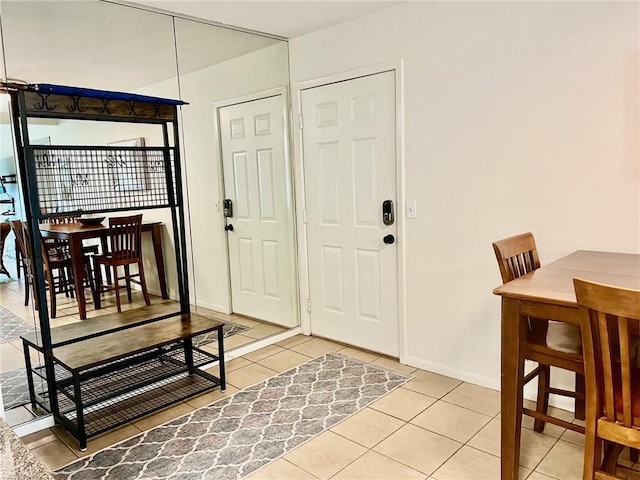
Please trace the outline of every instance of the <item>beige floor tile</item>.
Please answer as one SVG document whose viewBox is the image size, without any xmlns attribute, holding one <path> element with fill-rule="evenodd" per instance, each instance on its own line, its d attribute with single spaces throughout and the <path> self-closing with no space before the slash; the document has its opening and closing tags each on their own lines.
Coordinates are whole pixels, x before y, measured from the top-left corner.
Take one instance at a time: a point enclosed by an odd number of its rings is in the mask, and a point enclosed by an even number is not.
<svg viewBox="0 0 640 480">
<path fill-rule="evenodd" d="M 230 360 L 225 361 L 225 371 L 228 375 L 228 373 L 243 367 L 252 363 L 252 362 L 243 357 L 238 357 Z"/>
<path fill-rule="evenodd" d="M 560 440 L 559 440 L 552 448 L 535 470 L 540 473 L 563 480 L 582 479 L 583 465 L 584 447 Z"/>
<path fill-rule="evenodd" d="M 460 443 L 413 425 L 407 424 L 380 443 L 373 450 L 425 474 L 430 475 L 436 470 L 462 446 Z"/>
<path fill-rule="evenodd" d="M 250 343 L 255 341 L 255 338 L 250 337 L 242 334 L 238 334 L 224 339 L 224 348 L 225 352 L 231 351 L 233 349 Z M 202 349 L 207 350 L 207 345 Z M 216 353 L 217 351 L 217 345 L 216 347 Z"/>
<path fill-rule="evenodd" d="M 581 446 L 585 446 L 585 435 L 571 430 L 567 429 L 560 438 L 562 440 L 576 444 Z"/>
<path fill-rule="evenodd" d="M 44 445 L 35 448 L 31 451 L 34 455 L 45 467 L 48 471 L 53 471 L 74 461 L 78 458 L 74 452 L 61 440 L 57 439 Z"/>
<path fill-rule="evenodd" d="M 22 442 L 30 449 L 33 449 L 54 441 L 59 441 L 59 439 L 51 429 L 47 428 L 38 432 L 21 437 Z"/>
<path fill-rule="evenodd" d="M 417 368 L 406 365 L 400 364 L 397 360 L 386 357 L 380 357 L 371 363 L 378 365 L 401 372 L 411 374 L 417 370 Z"/>
<path fill-rule="evenodd" d="M 258 364 L 262 365 L 279 373 L 283 372 L 309 361 L 311 358 L 296 352 L 288 350 L 283 350 L 283 351 L 274 355 L 259 361 Z"/>
<path fill-rule="evenodd" d="M 62 427 L 58 426 L 52 427 L 52 431 L 79 457 L 90 455 L 104 448 L 115 444 L 139 434 L 140 430 L 132 425 L 128 424 L 88 440 L 86 452 L 80 452 L 77 440 L 68 432 Z"/>
<path fill-rule="evenodd" d="M 36 418 L 29 410 L 22 406 L 6 410 L 5 411 L 5 419 L 8 425 L 12 427 L 24 423 L 28 422 Z"/>
<path fill-rule="evenodd" d="M 544 474 L 543 474 L 536 471 L 533 471 L 527 478 L 526 480 L 557 480 Z"/>
<path fill-rule="evenodd" d="M 265 324 L 257 320 L 242 316 L 231 314 L 228 319 L 230 322 L 250 327 L 251 328 L 259 326 Z"/>
<path fill-rule="evenodd" d="M 552 437 L 526 429 L 522 429 L 521 438 L 520 465 L 534 470 L 551 449 L 558 440 Z"/>
<path fill-rule="evenodd" d="M 276 345 L 271 345 L 249 353 L 243 356 L 248 360 L 252 362 L 257 362 L 261 360 L 276 354 L 276 353 L 283 352 L 285 349 Z"/>
<path fill-rule="evenodd" d="M 259 339 L 263 338 L 285 331 L 286 329 L 282 327 L 276 325 L 264 324 L 260 324 L 262 325 L 255 326 L 250 329 L 243 332 L 243 335 L 251 337 L 255 339 Z"/>
<path fill-rule="evenodd" d="M 375 353 L 350 347 L 345 347 L 338 351 L 338 353 L 342 354 L 361 361 L 369 363 L 373 362 L 381 357 L 380 355 Z"/>
<path fill-rule="evenodd" d="M 332 428 L 331 431 L 360 444 L 366 447 L 371 448 L 400 428 L 404 425 L 403 421 L 370 408 L 365 408 Z"/>
<path fill-rule="evenodd" d="M 281 458 L 270 464 L 251 475 L 247 477 L 247 480 L 314 480 L 318 478 L 284 459 Z"/>
<path fill-rule="evenodd" d="M 442 401 L 438 401 L 425 410 L 411 421 L 411 423 L 426 429 L 460 442 L 465 443 L 470 439 L 492 420 L 492 417 L 476 412 Z"/>
<path fill-rule="evenodd" d="M 313 337 L 300 334 L 293 336 L 281 341 L 280 341 L 275 344 L 284 348 L 290 348 L 297 345 L 310 341 Z"/>
<path fill-rule="evenodd" d="M 475 480 L 500 479 L 500 458 L 475 449 L 468 446 L 463 446 L 449 459 L 439 468 L 433 473 L 432 478 L 439 480 Z"/>
<path fill-rule="evenodd" d="M 464 382 L 442 398 L 445 401 L 486 415 L 495 416 L 500 410 L 500 392 L 468 383 Z"/>
<path fill-rule="evenodd" d="M 225 392 L 221 392 L 219 388 L 214 390 L 195 397 L 190 398 L 184 401 L 184 402 L 194 409 L 197 409 L 210 404 L 222 398 L 232 395 L 239 390 L 231 385 L 227 384 Z"/>
<path fill-rule="evenodd" d="M 434 403 L 436 399 L 412 391 L 399 388 L 371 404 L 370 407 L 374 409 L 403 420 L 408 421 L 420 413 Z"/>
<path fill-rule="evenodd" d="M 472 438 L 466 443 L 472 447 L 485 452 L 499 457 L 501 450 L 501 421 L 497 419 L 493 419 Z"/>
<path fill-rule="evenodd" d="M 329 431 L 319 435 L 315 438 L 284 456 L 286 460 L 321 479 L 328 479 L 366 452 L 365 448 L 358 444 Z"/>
<path fill-rule="evenodd" d="M 310 341 L 298 344 L 289 349 L 312 358 L 316 358 L 330 352 L 337 351 L 345 347 L 344 346 L 321 338 L 312 338 Z"/>
<path fill-rule="evenodd" d="M 4 373 L 13 370 L 20 369 L 24 369 L 25 367 L 24 359 L 22 355 L 10 355 L 12 356 L 3 357 L 0 361 L 0 373 Z"/>
<path fill-rule="evenodd" d="M 146 416 L 132 423 L 132 424 L 142 432 L 175 419 L 194 410 L 194 407 L 185 403 L 178 403 L 178 404 L 168 407 L 158 412 Z"/>
<path fill-rule="evenodd" d="M 261 365 L 255 364 L 251 364 L 229 373 L 226 378 L 227 383 L 239 389 L 241 389 L 260 382 L 277 374 L 278 373 Z"/>
<path fill-rule="evenodd" d="M 369 451 L 349 465 L 332 478 L 332 480 L 385 480 L 396 479 L 411 480 L 426 479 L 425 474 L 413 469 L 373 451 Z"/>
<path fill-rule="evenodd" d="M 462 383 L 462 381 L 423 370 L 416 370 L 413 374 L 415 378 L 406 383 L 403 387 L 435 398 L 441 398 Z"/>
</svg>

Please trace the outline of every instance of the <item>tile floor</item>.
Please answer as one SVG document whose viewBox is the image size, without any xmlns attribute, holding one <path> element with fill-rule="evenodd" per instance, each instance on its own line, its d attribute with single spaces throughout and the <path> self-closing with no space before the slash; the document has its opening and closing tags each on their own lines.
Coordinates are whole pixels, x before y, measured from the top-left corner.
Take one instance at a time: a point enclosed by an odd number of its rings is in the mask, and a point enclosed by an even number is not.
<svg viewBox="0 0 640 480">
<path fill-rule="evenodd" d="M 7 259 L 6 265 L 11 273 L 12 279 L 0 274 L 0 303 L 14 313 L 34 326 L 37 322 L 32 300 L 25 308 L 24 303 L 24 283 L 22 279 L 17 279 L 15 263 L 12 259 Z M 227 321 L 249 327 L 249 329 L 226 339 L 225 346 L 227 351 L 252 342 L 286 330 L 284 328 L 237 315 L 227 315 L 200 307 L 193 307 L 193 311 L 205 315 L 213 313 Z M 24 368 L 24 361 L 22 343 L 18 338 L 9 342 L 0 343 L 0 373 Z M 52 328 L 80 321 L 77 304 L 75 298 L 66 298 L 60 293 L 57 297 L 57 317 L 49 320 Z M 7 422 L 13 426 L 32 420 L 44 412 L 33 411 L 30 405 L 10 409 L 5 412 Z M 112 294 L 103 295 L 103 308 L 95 310 L 90 299 L 90 294 L 87 290 L 87 318 L 91 318 L 109 313 L 116 313 L 115 298 Z M 133 302 L 129 303 L 123 294 L 122 310 L 143 307 L 144 303 L 141 292 L 133 292 Z M 42 363 L 38 358 L 37 352 L 31 350 L 33 361 L 37 363 Z M 151 295 L 152 303 L 165 302 L 159 297 Z M 215 353 L 216 343 L 203 347 Z"/>
<path fill-rule="evenodd" d="M 318 338 L 298 335 L 227 362 L 228 386 L 226 393 L 216 391 L 199 396 L 90 440 L 87 452 L 79 452 L 75 441 L 63 428 L 55 427 L 23 437 L 23 441 L 48 469 L 54 470 L 78 458 L 135 435 L 318 356 L 335 350 L 358 359 L 413 374 L 414 379 L 341 423 L 287 454 L 251 476 L 251 480 L 274 479 L 432 479 L 438 480 L 461 479 L 498 479 L 500 470 L 500 397 L 499 392 L 400 364 L 394 360 Z M 532 419 L 525 417 L 523 421 L 520 477 L 532 480 L 568 480 L 582 478 L 583 436 L 550 424 L 543 434 L 534 433 Z M 31 310 L 23 308 L 19 284 L 0 284 L 3 304 L 17 313 L 31 315 Z M 0 367 L 14 366 L 15 360 L 6 351 L 19 345 L 2 345 Z M 236 336 L 237 347 L 255 339 L 256 332 L 252 330 Z M 571 421 L 572 414 L 557 409 L 554 413 Z M 59 322 L 76 321 L 71 314 L 69 318 L 60 317 Z M 235 317 L 229 321 L 243 323 Z M 629 465 L 640 471 L 640 465 Z"/>
<path fill-rule="evenodd" d="M 250 479 L 438 479 L 499 479 L 499 459 L 500 401 L 499 392 L 402 365 L 390 359 L 321 339 L 298 335 L 228 362 L 228 389 L 224 394 L 217 391 L 200 396 L 91 440 L 86 454 L 79 452 L 74 440 L 61 428 L 56 427 L 24 437 L 24 442 L 49 469 L 55 469 L 81 456 L 117 442 L 290 368 L 323 353 L 337 351 L 361 360 L 414 374 L 414 379 L 353 416 L 252 475 Z M 533 480 L 581 478 L 582 460 L 582 437 L 555 426 L 549 426 L 544 435 L 532 432 L 532 422 L 524 421 L 520 477 Z M 570 418 L 569 412 L 557 412 Z"/>
</svg>

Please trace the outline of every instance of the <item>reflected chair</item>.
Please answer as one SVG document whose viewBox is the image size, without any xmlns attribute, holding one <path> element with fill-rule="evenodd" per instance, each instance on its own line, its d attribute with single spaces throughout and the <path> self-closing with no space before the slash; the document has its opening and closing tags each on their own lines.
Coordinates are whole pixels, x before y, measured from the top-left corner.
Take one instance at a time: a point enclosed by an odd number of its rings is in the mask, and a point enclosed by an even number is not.
<svg viewBox="0 0 640 480">
<path fill-rule="evenodd" d="M 57 309 L 56 294 L 61 293 L 73 296 L 73 280 L 70 275 L 72 263 L 70 258 L 61 254 L 49 244 L 42 242 L 41 247 L 46 285 L 49 291 L 50 301 L 50 314 L 51 318 L 55 318 L 57 314 Z M 29 291 L 33 284 L 33 277 L 31 261 L 32 257 L 32 251 L 30 242 L 26 232 L 25 224 L 19 220 L 9 222 L 14 232 L 18 248 L 22 257 L 22 263 L 25 280 L 25 306 L 28 305 L 29 297 Z"/>
<path fill-rule="evenodd" d="M 618 465 L 618 457 L 625 446 L 640 450 L 640 367 L 638 363 L 637 352 L 640 339 L 640 290 L 631 290 L 599 284 L 575 278 L 574 286 L 580 311 L 585 363 L 587 396 L 585 450 L 583 479 L 615 479 L 618 469 L 624 474 L 623 478 L 634 471 Z"/>
<path fill-rule="evenodd" d="M 580 419 L 584 418 L 585 389 L 584 382 L 584 367 L 580 331 L 579 326 L 536 318 L 525 317 L 520 320 L 528 323 L 525 324 L 526 336 L 523 340 L 521 352 L 522 359 L 537 362 L 538 366 L 524 377 L 522 383 L 517 387 L 522 389 L 531 380 L 538 378 L 536 410 L 531 410 L 520 404 L 519 408 L 523 414 L 534 417 L 534 431 L 543 432 L 546 421 L 583 433 L 585 428 L 548 415 L 549 394 L 573 397 L 575 401 L 575 416 Z M 534 238 L 531 233 L 524 233 L 494 242 L 493 247 L 498 263 L 503 283 L 506 283 L 539 268 L 540 262 Z M 576 376 L 576 389 L 573 391 L 551 387 L 550 382 L 551 366 L 575 372 Z"/>
<path fill-rule="evenodd" d="M 109 234 L 110 252 L 100 255 L 93 255 L 96 286 L 94 300 L 96 309 L 101 308 L 101 293 L 113 290 L 115 293 L 118 312 L 121 312 L 120 287 L 120 280 L 125 280 L 128 300 L 132 302 L 131 282 L 140 284 L 146 305 L 150 305 L 150 299 L 145 280 L 141 249 L 141 238 L 142 214 L 124 217 L 109 218 Z M 100 265 L 112 269 L 113 279 L 113 285 L 102 284 Z M 131 273 L 131 265 L 137 265 L 138 273 Z M 119 267 L 123 268 L 125 276 L 119 276 Z"/>
</svg>

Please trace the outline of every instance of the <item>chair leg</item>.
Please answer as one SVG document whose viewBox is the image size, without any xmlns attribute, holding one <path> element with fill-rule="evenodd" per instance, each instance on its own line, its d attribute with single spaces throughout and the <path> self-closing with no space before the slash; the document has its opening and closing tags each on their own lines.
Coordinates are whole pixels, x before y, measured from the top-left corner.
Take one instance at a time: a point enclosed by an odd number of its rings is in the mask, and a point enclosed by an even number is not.
<svg viewBox="0 0 640 480">
<path fill-rule="evenodd" d="M 150 298 L 146 284 L 143 263 L 141 258 L 138 263 L 140 279 L 140 282 L 142 290 L 145 303 L 148 307 L 151 303 Z"/>
<path fill-rule="evenodd" d="M 129 302 L 132 302 L 131 280 L 130 270 L 130 266 L 128 265 L 124 265 L 125 277 L 126 283 L 127 297 Z"/>
<path fill-rule="evenodd" d="M 113 279 L 116 298 L 117 308 L 117 310 L 120 314 L 121 310 L 121 302 L 119 288 L 120 288 L 117 267 L 114 267 L 113 272 Z"/>
<path fill-rule="evenodd" d="M 95 279 L 94 284 L 95 284 L 93 297 L 94 301 L 94 306 L 96 310 L 101 309 L 101 296 L 102 288 L 101 269 L 101 265 L 94 259 L 94 265 Z"/>
<path fill-rule="evenodd" d="M 30 283 L 28 273 L 26 270 L 26 266 L 25 269 L 24 273 L 25 283 L 25 291 L 24 306 L 28 306 L 30 293 Z M 17 270 L 20 271 L 20 270 L 21 269 Z"/>
<path fill-rule="evenodd" d="M 575 379 L 576 388 L 575 390 L 578 395 L 575 399 L 575 418 L 581 420 L 585 420 L 585 394 L 586 390 L 585 385 L 585 379 L 584 375 L 576 373 L 576 381 Z"/>
<path fill-rule="evenodd" d="M 15 250 L 16 262 L 17 276 L 19 280 L 21 277 L 21 256 L 17 240 L 15 242 Z M 25 282 L 27 278 L 27 276 L 26 271 L 25 273 Z M 26 303 L 25 306 L 27 305 Z"/>
<path fill-rule="evenodd" d="M 547 365 L 540 365 L 540 373 L 538 376 L 538 392 L 536 406 L 536 411 L 540 413 L 546 414 L 548 409 L 549 394 L 548 390 L 550 379 L 550 367 Z M 539 419 L 535 419 L 534 424 L 534 431 L 539 433 L 543 432 L 545 425 L 544 421 Z"/>
<path fill-rule="evenodd" d="M 56 295 L 55 282 L 51 270 L 47 269 L 46 275 L 49 286 L 50 300 L 50 314 L 51 318 L 56 318 Z"/>
<path fill-rule="evenodd" d="M 636 463 L 638 463 L 639 459 L 639 453 L 640 453 L 638 449 L 630 448 L 629 454 L 629 458 L 631 462 Z"/>
</svg>

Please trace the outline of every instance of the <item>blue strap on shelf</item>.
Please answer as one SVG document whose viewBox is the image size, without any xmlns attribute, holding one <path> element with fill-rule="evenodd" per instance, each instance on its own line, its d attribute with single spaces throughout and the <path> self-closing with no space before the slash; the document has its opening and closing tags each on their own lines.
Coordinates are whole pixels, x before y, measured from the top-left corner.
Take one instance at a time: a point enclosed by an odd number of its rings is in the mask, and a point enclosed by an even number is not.
<svg viewBox="0 0 640 480">
<path fill-rule="evenodd" d="M 66 86 L 49 84 L 35 84 L 31 86 L 33 90 L 42 93 L 81 97 L 86 97 L 110 100 L 117 100 L 132 101 L 146 103 L 173 105 L 187 105 L 188 103 L 181 100 L 168 99 L 143 95 L 122 92 L 118 92 Z"/>
</svg>

